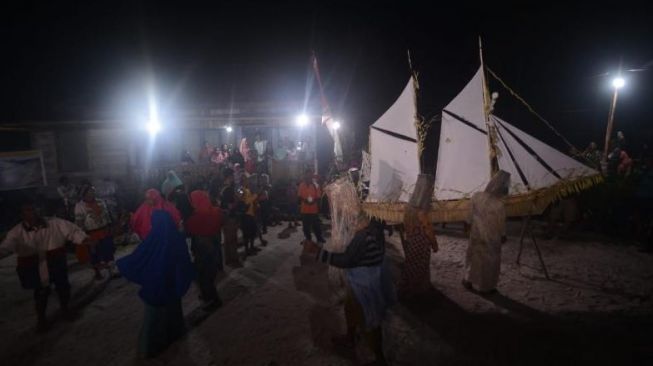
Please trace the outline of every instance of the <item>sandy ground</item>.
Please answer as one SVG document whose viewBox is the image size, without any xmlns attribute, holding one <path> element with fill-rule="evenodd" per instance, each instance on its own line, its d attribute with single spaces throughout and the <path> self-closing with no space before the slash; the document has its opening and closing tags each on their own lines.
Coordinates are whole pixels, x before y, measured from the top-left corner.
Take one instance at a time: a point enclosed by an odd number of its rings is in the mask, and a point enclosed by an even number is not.
<svg viewBox="0 0 653 366">
<path fill-rule="evenodd" d="M 484 297 L 464 290 L 460 285 L 466 242 L 460 231 L 449 229 L 439 235 L 440 251 L 432 256 L 432 292 L 423 298 L 399 303 L 390 311 L 384 328 L 386 354 L 393 365 L 562 364 L 650 364 L 653 359 L 652 333 L 653 329 L 653 256 L 638 252 L 635 248 L 606 245 L 582 237 L 547 241 L 538 240 L 552 280 L 545 280 L 531 243 L 526 243 L 520 266 L 515 263 L 519 243 L 514 235 L 504 247 L 500 294 Z M 226 304 L 213 314 L 200 310 L 197 290 L 193 286 L 183 301 L 189 332 L 154 360 L 138 360 L 136 346 L 143 310 L 137 287 L 121 279 L 93 282 L 91 270 L 70 262 L 74 301 L 80 316 L 72 323 L 59 319 L 57 297 L 52 295 L 49 312 L 55 323 L 51 331 L 41 336 L 34 333 L 35 316 L 30 292 L 21 289 L 14 271 L 15 257 L 0 260 L 0 359 L 4 365 L 355 365 L 360 363 L 331 346 L 331 337 L 344 331 L 344 319 L 341 306 L 331 301 L 326 268 L 302 253 L 299 231 L 286 240 L 277 239 L 278 229 L 273 228 L 268 236 L 270 244 L 257 255 L 248 259 L 244 268 L 228 270 L 219 277 L 219 290 Z M 393 271 L 398 275 L 401 265 L 401 250 L 394 238 L 390 238 Z M 357 351 L 360 360 L 370 359 L 362 345 Z M 120 249 L 119 256 L 128 253 L 132 247 Z"/>
</svg>

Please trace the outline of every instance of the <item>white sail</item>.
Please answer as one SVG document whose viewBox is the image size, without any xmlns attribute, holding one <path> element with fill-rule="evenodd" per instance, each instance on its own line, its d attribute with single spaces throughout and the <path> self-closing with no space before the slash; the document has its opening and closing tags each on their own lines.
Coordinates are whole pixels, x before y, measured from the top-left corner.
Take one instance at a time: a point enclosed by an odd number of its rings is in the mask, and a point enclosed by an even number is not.
<svg viewBox="0 0 653 366">
<path fill-rule="evenodd" d="M 439 143 L 434 196 L 435 200 L 452 200 L 468 198 L 474 193 L 483 189 L 490 180 L 491 168 L 487 130 L 483 110 L 483 81 L 481 68 L 453 101 L 444 108 L 442 115 L 442 123 Z M 598 174 L 598 172 L 551 147 L 491 114 L 491 123 L 497 127 L 496 149 L 499 168 L 511 173 L 511 182 L 510 195 L 516 195 L 551 186 L 563 180 L 571 180 Z"/>
<path fill-rule="evenodd" d="M 451 200 L 468 198 L 475 192 L 483 188 L 489 179 L 490 173 L 489 147 L 483 109 L 482 73 L 480 68 L 467 86 L 443 109 L 439 142 L 434 195 L 436 200 Z"/>
<path fill-rule="evenodd" d="M 538 140 L 497 117 L 491 116 L 499 131 L 500 137 L 510 151 L 509 153 L 503 152 L 504 157 L 512 155 L 511 159 L 522 172 L 523 177 L 516 175 L 512 176 L 513 187 L 526 186 L 532 190 L 548 187 L 563 180 L 572 180 L 583 177 L 598 175 L 597 171 Z M 516 193 L 520 193 L 526 189 L 520 187 Z"/>
<path fill-rule="evenodd" d="M 419 160 L 417 144 L 417 134 L 414 121 L 416 112 L 415 105 L 415 92 L 412 78 L 407 84 L 400 96 L 395 102 L 370 128 L 370 160 L 371 165 L 369 194 L 367 200 L 371 202 L 407 202 L 413 190 L 419 171 Z"/>
</svg>

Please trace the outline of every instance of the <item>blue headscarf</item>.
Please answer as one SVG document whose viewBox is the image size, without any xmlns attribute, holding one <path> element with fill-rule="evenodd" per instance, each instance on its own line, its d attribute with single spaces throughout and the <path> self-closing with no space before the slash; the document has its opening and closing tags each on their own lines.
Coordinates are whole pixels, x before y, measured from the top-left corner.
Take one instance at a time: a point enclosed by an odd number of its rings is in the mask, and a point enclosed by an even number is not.
<svg viewBox="0 0 653 366">
<path fill-rule="evenodd" d="M 184 184 L 183 183 L 176 174 L 173 170 L 169 170 L 166 178 L 162 184 L 161 191 L 164 198 L 168 199 L 169 194 L 176 188 Z"/>
<path fill-rule="evenodd" d="M 140 296 L 147 304 L 154 306 L 163 306 L 179 299 L 184 296 L 195 276 L 195 272 L 191 262 L 184 236 L 178 230 L 170 214 L 162 210 L 155 210 L 152 214 L 152 229 L 143 242 L 135 249 L 133 253 L 117 261 L 117 265 L 122 275 L 130 281 L 141 285 Z"/>
</svg>

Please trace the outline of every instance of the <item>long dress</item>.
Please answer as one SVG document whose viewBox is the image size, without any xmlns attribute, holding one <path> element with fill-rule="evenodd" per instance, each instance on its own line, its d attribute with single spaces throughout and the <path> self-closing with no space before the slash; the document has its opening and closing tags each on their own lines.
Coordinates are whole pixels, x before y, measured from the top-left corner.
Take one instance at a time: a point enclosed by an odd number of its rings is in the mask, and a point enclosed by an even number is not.
<svg viewBox="0 0 653 366">
<path fill-rule="evenodd" d="M 500 198 L 485 192 L 477 192 L 472 197 L 471 228 L 469 244 L 466 255 L 465 270 L 465 280 L 470 282 L 475 289 L 481 292 L 494 290 L 498 284 L 501 260 L 501 239 L 505 232 L 506 213 L 504 204 Z"/>
<path fill-rule="evenodd" d="M 222 270 L 222 250 L 220 240 L 220 234 L 222 223 L 222 214 L 219 208 L 212 206 L 208 193 L 207 191 L 196 190 L 191 193 L 190 198 L 190 202 L 194 210 L 193 214 L 189 217 L 186 223 L 186 232 L 191 235 L 192 240 L 191 245 L 191 249 L 193 253 L 195 267 L 198 275 L 197 280 L 201 295 L 203 300 L 207 302 L 218 301 L 219 297 L 216 287 L 215 282 L 218 270 Z"/>
<path fill-rule="evenodd" d="M 145 305 L 144 320 L 139 339 L 139 352 L 146 357 L 153 357 L 160 353 L 170 344 L 183 335 L 184 323 L 181 303 L 181 299 L 186 293 L 195 277 L 195 273 L 190 258 L 184 237 L 179 231 L 170 214 L 166 211 L 158 209 L 152 212 L 152 225 L 151 230 L 143 242 L 135 249 L 133 253 L 116 261 L 120 271 L 126 279 L 141 286 L 139 294 Z"/>
</svg>

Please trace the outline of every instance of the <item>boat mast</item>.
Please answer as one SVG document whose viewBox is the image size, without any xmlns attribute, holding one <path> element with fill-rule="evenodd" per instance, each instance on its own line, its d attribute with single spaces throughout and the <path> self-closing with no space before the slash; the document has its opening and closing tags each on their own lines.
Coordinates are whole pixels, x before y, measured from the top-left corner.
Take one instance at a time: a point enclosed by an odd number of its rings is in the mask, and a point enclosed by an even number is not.
<svg viewBox="0 0 653 366">
<path fill-rule="evenodd" d="M 481 38 L 479 35 L 479 54 L 480 58 L 483 96 L 483 108 L 485 121 L 488 133 L 489 151 L 489 155 L 491 167 L 491 177 L 495 175 L 499 170 L 496 142 L 496 128 L 493 121 L 490 119 L 491 105 L 490 95 L 486 80 L 485 67 L 483 59 L 483 51 Z"/>
<path fill-rule="evenodd" d="M 412 81 L 414 94 L 413 101 L 415 108 L 415 115 L 413 116 L 414 120 L 413 123 L 416 130 L 418 150 L 418 156 L 420 164 L 420 173 L 425 173 L 423 168 L 423 160 L 422 156 L 424 152 L 424 145 L 425 135 L 423 119 L 420 115 L 418 107 L 419 103 L 419 86 L 417 73 L 413 68 L 410 50 L 408 50 L 407 53 L 408 63 Z"/>
</svg>

